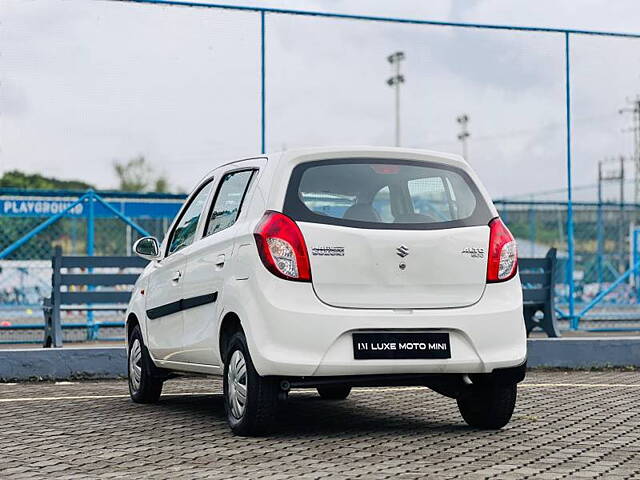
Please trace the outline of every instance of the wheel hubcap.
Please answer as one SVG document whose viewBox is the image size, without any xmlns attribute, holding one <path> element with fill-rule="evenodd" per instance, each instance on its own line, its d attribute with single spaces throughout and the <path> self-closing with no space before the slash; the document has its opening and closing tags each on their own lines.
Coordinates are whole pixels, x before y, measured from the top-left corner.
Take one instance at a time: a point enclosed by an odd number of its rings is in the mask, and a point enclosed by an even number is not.
<svg viewBox="0 0 640 480">
<path fill-rule="evenodd" d="M 235 350 L 230 360 L 227 376 L 228 390 L 228 402 L 232 415 L 237 419 L 242 418 L 246 407 L 247 395 L 247 378 L 246 361 L 241 351 Z"/>
<path fill-rule="evenodd" d="M 141 345 L 138 339 L 135 339 L 131 347 L 129 355 L 129 377 L 133 390 L 137 392 L 140 388 L 141 376 L 141 370 L 142 372 L 141 364 L 142 356 Z"/>
</svg>

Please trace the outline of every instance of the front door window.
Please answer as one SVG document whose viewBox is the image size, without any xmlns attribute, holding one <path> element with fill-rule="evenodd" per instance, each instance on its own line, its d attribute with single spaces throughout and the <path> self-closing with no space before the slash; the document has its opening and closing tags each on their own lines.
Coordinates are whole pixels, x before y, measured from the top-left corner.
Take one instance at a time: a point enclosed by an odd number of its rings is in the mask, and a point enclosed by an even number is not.
<svg viewBox="0 0 640 480">
<path fill-rule="evenodd" d="M 197 227 L 200 216 L 203 210 L 212 187 L 212 183 L 210 180 L 192 199 L 189 207 L 185 210 L 178 223 L 171 234 L 168 243 L 167 256 L 192 244 L 194 240 Z"/>
</svg>

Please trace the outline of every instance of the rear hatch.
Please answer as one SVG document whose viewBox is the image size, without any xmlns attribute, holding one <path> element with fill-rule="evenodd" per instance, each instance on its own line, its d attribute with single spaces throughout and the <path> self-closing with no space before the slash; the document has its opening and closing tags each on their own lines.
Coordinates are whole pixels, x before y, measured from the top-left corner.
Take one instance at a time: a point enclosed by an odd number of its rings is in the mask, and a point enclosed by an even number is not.
<svg viewBox="0 0 640 480">
<path fill-rule="evenodd" d="M 441 308 L 466 306 L 477 302 L 483 294 L 486 282 L 490 210 L 471 178 L 464 170 L 446 164 L 409 160 L 344 159 L 317 161 L 300 164 L 294 169 L 285 202 L 284 213 L 297 221 L 307 244 L 314 290 L 321 301 L 333 306 L 359 308 Z"/>
</svg>

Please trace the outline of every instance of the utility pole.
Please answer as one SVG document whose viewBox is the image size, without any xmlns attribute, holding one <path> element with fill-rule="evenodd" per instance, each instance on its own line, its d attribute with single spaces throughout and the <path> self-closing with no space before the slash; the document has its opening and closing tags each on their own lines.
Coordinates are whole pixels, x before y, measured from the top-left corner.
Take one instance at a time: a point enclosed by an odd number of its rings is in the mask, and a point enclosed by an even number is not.
<svg viewBox="0 0 640 480">
<path fill-rule="evenodd" d="M 631 106 L 619 109 L 619 114 L 624 114 L 628 113 L 632 115 L 632 126 L 622 131 L 632 132 L 634 144 L 633 152 L 634 176 L 634 204 L 629 224 L 630 237 L 635 243 L 635 235 L 631 233 L 635 231 L 638 219 L 638 213 L 637 206 L 640 202 L 640 95 L 636 95 L 635 100 L 627 99 L 627 103 Z M 639 277 L 636 273 L 629 281 L 635 282 L 635 289 L 640 293 L 637 281 Z M 635 262 L 638 260 L 634 257 L 631 262 Z M 635 251 L 636 246 L 634 245 L 631 251 Z"/>
<path fill-rule="evenodd" d="M 604 163 L 619 162 L 619 166 L 618 170 L 607 174 L 599 173 L 599 196 L 602 196 L 601 184 L 608 181 L 619 181 L 619 215 L 617 216 L 618 230 L 617 248 L 618 256 L 618 269 L 620 273 L 624 272 L 626 237 L 625 207 L 624 190 L 625 177 L 624 156 L 617 158 L 609 158 L 600 163 L 600 167 Z"/>
<path fill-rule="evenodd" d="M 462 114 L 456 118 L 456 122 L 460 125 L 461 130 L 459 134 L 457 135 L 457 139 L 461 141 L 462 147 L 462 154 L 464 159 L 468 162 L 468 157 L 467 140 L 470 136 L 468 129 L 469 116 L 466 114 Z"/>
<path fill-rule="evenodd" d="M 401 51 L 398 51 L 386 57 L 392 68 L 392 76 L 387 80 L 387 84 L 392 87 L 395 87 L 395 146 L 400 146 L 400 85 L 405 82 L 405 78 L 400 72 L 400 64 L 405 58 L 405 54 Z"/>
<path fill-rule="evenodd" d="M 619 110 L 620 114 L 630 113 L 632 116 L 632 126 L 625 130 L 633 133 L 634 139 L 634 149 L 633 158 L 635 174 L 634 189 L 634 205 L 640 203 L 640 94 L 634 100 L 628 100 L 629 106 Z"/>
</svg>

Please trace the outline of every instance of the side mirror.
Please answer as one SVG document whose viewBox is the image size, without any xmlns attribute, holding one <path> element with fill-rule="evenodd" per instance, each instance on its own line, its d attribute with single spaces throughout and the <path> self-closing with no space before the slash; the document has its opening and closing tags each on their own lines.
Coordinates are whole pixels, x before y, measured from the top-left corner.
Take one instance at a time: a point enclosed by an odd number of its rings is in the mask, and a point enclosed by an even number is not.
<svg viewBox="0 0 640 480">
<path fill-rule="evenodd" d="M 160 259 L 160 247 L 158 241 L 153 237 L 144 237 L 139 239 L 134 243 L 133 248 L 134 252 L 139 256 L 143 258 L 152 261 Z"/>
</svg>

